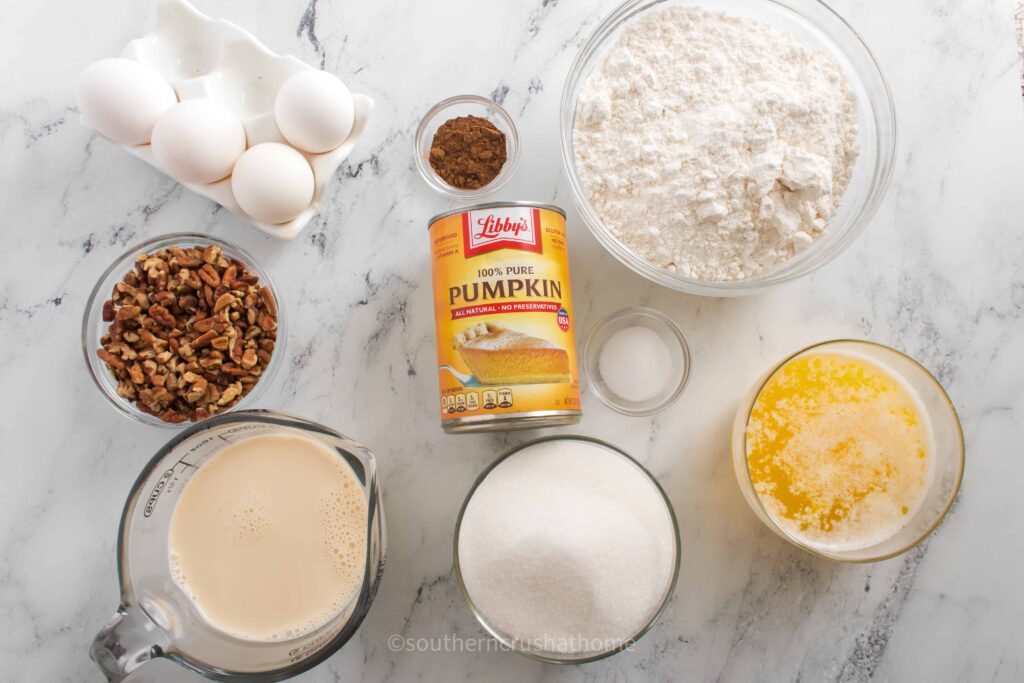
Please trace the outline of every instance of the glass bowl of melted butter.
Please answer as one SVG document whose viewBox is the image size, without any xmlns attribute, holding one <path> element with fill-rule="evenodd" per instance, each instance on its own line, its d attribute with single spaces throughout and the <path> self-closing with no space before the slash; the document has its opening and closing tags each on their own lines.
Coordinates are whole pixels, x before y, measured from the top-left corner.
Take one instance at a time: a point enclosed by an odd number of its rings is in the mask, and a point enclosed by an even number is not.
<svg viewBox="0 0 1024 683">
<path fill-rule="evenodd" d="M 760 378 L 741 402 L 734 424 L 732 443 L 734 469 L 743 495 L 757 516 L 778 535 L 798 547 L 825 558 L 849 562 L 873 562 L 893 557 L 914 547 L 938 527 L 957 495 L 964 470 L 964 439 L 955 407 L 937 380 L 917 361 L 894 349 L 867 341 L 835 340 L 812 345 L 782 360 Z"/>
</svg>

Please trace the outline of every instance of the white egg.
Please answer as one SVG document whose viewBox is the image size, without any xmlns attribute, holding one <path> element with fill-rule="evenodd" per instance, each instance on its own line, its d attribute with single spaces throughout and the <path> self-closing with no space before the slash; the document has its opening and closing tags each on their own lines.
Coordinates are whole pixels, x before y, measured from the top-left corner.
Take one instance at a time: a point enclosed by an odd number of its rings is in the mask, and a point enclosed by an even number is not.
<svg viewBox="0 0 1024 683">
<path fill-rule="evenodd" d="M 338 148 L 351 132 L 354 121 L 354 105 L 352 97 L 346 86 L 334 75 L 318 70 L 304 70 L 290 77 L 279 90 L 275 102 L 275 120 L 280 131 L 287 141 L 297 148 L 310 153 L 322 153 Z"/>
<path fill-rule="evenodd" d="M 244 128 L 238 117 L 223 105 L 208 99 L 191 99 L 180 102 L 161 117 L 153 128 L 151 144 L 158 166 L 180 181 L 200 183 L 213 183 L 230 175 L 236 162 L 245 150 L 246 136 Z"/>
<path fill-rule="evenodd" d="M 280 143 L 262 143 L 250 148 L 237 160 L 231 180 L 231 186 L 236 200 L 243 211 L 257 221 L 274 224 L 283 223 L 293 219 L 308 207 L 312 201 L 314 192 L 314 178 L 312 170 L 305 157 L 293 148 Z"/>
<path fill-rule="evenodd" d="M 121 144 L 140 145 L 150 142 L 151 133 L 157 119 L 177 103 L 177 97 L 172 87 L 156 69 L 133 60 L 120 58 L 111 58 L 98 61 L 87 67 L 79 78 L 76 89 L 79 108 L 85 123 L 101 134 Z"/>
</svg>

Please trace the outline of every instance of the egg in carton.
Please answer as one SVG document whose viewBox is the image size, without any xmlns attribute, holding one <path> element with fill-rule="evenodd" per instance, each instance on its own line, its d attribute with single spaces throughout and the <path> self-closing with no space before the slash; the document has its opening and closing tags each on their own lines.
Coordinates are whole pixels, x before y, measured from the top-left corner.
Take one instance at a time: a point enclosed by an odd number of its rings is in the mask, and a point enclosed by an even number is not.
<svg viewBox="0 0 1024 683">
<path fill-rule="evenodd" d="M 184 0 L 161 0 L 154 31 L 129 43 L 119 59 L 102 60 L 87 68 L 79 82 L 78 94 L 82 123 L 198 193 L 222 205 L 270 235 L 284 239 L 293 239 L 311 219 L 336 169 L 361 138 L 374 103 L 367 95 L 349 93 L 339 80 L 291 56 L 275 55 L 250 33 L 228 21 L 205 16 Z M 176 138 L 178 131 L 195 131 L 197 121 L 201 134 Z M 288 97 L 278 97 L 287 82 Z M 240 202 L 261 220 L 244 211 Z"/>
</svg>

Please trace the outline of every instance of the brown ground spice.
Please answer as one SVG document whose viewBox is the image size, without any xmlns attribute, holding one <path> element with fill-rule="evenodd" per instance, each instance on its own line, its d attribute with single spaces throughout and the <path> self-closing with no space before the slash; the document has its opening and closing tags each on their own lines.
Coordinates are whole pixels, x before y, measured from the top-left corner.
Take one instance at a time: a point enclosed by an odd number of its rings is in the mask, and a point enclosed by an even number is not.
<svg viewBox="0 0 1024 683">
<path fill-rule="evenodd" d="M 470 115 L 448 120 L 437 129 L 432 141 L 429 159 L 431 167 L 447 184 L 460 189 L 479 189 L 490 183 L 500 172 L 507 160 L 506 135 L 486 119 Z"/>
</svg>

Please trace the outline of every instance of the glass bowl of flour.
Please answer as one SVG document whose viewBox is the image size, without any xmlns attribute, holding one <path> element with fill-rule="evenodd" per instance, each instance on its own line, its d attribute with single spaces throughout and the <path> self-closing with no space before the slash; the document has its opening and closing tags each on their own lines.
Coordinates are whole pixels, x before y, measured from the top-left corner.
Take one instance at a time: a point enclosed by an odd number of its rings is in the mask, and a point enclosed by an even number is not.
<svg viewBox="0 0 1024 683">
<path fill-rule="evenodd" d="M 860 36 L 838 15 L 818 0 L 628 0 L 606 18 L 586 41 L 568 75 L 561 102 L 561 144 L 563 161 L 576 205 L 599 242 L 630 269 L 663 286 L 700 296 L 746 295 L 807 274 L 829 262 L 851 244 L 870 221 L 883 198 L 892 173 L 896 135 L 892 96 L 879 66 Z"/>
</svg>

